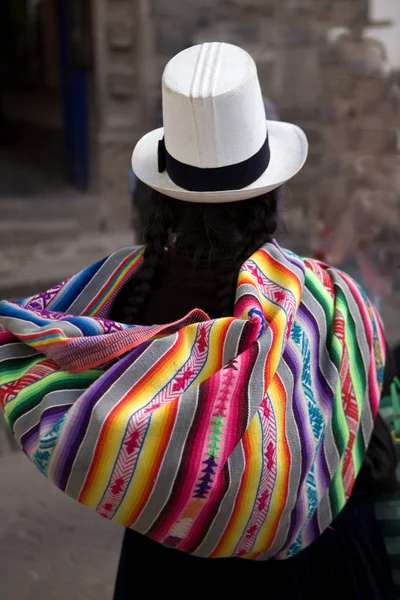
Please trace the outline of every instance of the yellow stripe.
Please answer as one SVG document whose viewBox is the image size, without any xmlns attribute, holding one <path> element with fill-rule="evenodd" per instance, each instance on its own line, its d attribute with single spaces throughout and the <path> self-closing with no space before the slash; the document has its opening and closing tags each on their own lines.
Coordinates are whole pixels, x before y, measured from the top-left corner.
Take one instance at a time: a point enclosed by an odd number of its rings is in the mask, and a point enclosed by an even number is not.
<svg viewBox="0 0 400 600">
<path fill-rule="evenodd" d="M 133 269 L 139 261 L 141 257 L 144 253 L 144 248 L 140 253 L 130 259 L 118 277 L 119 278 L 114 279 L 111 287 L 107 287 L 107 290 L 102 294 L 97 302 L 90 311 L 87 316 L 95 316 L 101 309 L 107 301 L 121 281 L 125 279 L 128 272 Z M 109 286 L 109 283 L 104 284 Z M 110 278 L 112 279 L 112 274 Z"/>
<path fill-rule="evenodd" d="M 223 352 L 223 346 L 220 345 L 224 341 L 226 333 L 227 322 L 233 320 L 225 318 L 214 322 L 209 335 L 209 349 L 206 363 L 204 367 L 196 380 L 196 386 L 213 376 L 216 372 L 220 370 L 222 366 Z M 221 352 L 217 351 L 221 347 Z M 215 351 L 210 350 L 215 348 Z"/>
<path fill-rule="evenodd" d="M 157 372 L 157 381 L 152 381 L 152 395 L 156 394 L 171 378 L 171 373 L 177 369 L 176 365 L 183 365 L 190 356 L 192 346 L 197 335 L 198 325 L 190 325 L 185 330 L 184 344 L 179 355 L 175 357 L 173 362 L 174 370 L 167 368 L 163 368 L 161 373 Z M 194 385 L 198 385 L 203 381 L 210 378 L 221 366 L 221 357 L 218 352 L 209 352 L 207 358 L 206 364 L 196 380 Z M 154 459 L 156 452 L 155 448 L 150 460 L 150 444 L 148 440 L 153 439 L 152 443 L 155 444 L 153 435 L 153 427 L 159 428 L 153 414 L 151 428 L 146 435 L 146 438 L 137 467 L 137 473 L 141 473 L 142 476 L 146 467 L 142 457 L 146 454 L 149 461 Z M 215 322 L 213 326 L 209 342 L 210 346 L 217 347 L 222 340 L 223 333 L 226 329 L 226 325 L 227 319 L 222 319 L 221 322 Z M 136 395 L 134 405 L 135 403 L 135 411 L 148 403 L 149 389 L 147 386 L 147 393 L 144 397 L 144 391 Z M 116 457 L 113 453 L 117 452 L 122 441 L 120 436 L 118 444 L 116 442 L 109 454 L 115 457 L 107 467 L 102 465 L 101 471 L 106 468 L 111 473 Z M 121 509 L 121 516 L 118 510 L 117 522 L 124 522 L 119 519 L 125 519 L 129 509 L 129 505 L 125 499 Z M 130 512 L 134 505 L 132 502 L 137 502 L 140 496 L 134 491 L 128 491 L 127 497 L 133 498 L 130 505 Z M 132 411 L 132 404 L 119 418 L 119 423 L 127 419 Z M 99 487 L 99 494 L 107 483 L 104 477 Z M 160 376 L 164 376 L 165 381 L 160 381 Z M 133 481 L 130 489 L 135 486 Z M 157 414 L 161 411 L 158 408 Z M 139 487 L 143 487 L 142 482 Z M 136 474 L 134 479 L 136 482 Z"/>
<path fill-rule="evenodd" d="M 268 389 L 269 395 L 274 412 L 277 429 L 277 474 L 275 483 L 268 512 L 268 517 L 261 528 L 255 543 L 252 554 L 264 551 L 269 548 L 273 541 L 276 532 L 274 528 L 279 520 L 286 501 L 286 497 L 285 492 L 288 482 L 290 467 L 290 457 L 288 452 L 285 448 L 287 444 L 286 435 L 286 398 L 282 395 L 276 378 L 275 377 Z"/>
<path fill-rule="evenodd" d="M 30 346 L 36 348 L 42 348 L 49 347 L 57 343 L 62 341 L 67 342 L 68 338 L 63 335 L 54 335 L 52 337 L 42 341 L 33 341 L 25 340 L 25 343 Z"/>
<path fill-rule="evenodd" d="M 135 472 L 129 485 L 127 492 L 123 501 L 113 520 L 118 523 L 123 524 L 127 524 L 130 516 L 141 499 L 143 493 L 153 476 L 153 466 L 157 456 L 160 445 L 165 446 L 165 430 L 168 424 L 170 405 L 166 405 L 157 409 L 153 414 L 151 418 L 151 423 L 145 437 L 144 443 L 140 453 Z"/>
<path fill-rule="evenodd" d="M 263 463 L 260 448 L 262 448 L 262 428 L 259 416 L 257 413 L 252 420 L 246 432 L 243 437 L 243 441 L 248 444 L 250 455 L 244 471 L 241 484 L 237 497 L 238 499 L 233 510 L 231 523 L 229 525 L 229 534 L 219 548 L 216 557 L 220 557 L 232 555 L 244 534 L 246 528 L 253 511 L 261 476 Z"/>
<path fill-rule="evenodd" d="M 182 365 L 190 356 L 196 333 L 196 326 L 191 326 L 186 330 L 178 352 L 174 352 L 171 364 L 155 371 L 152 381 L 146 380 L 146 384 L 140 387 L 124 406 L 120 408 L 112 423 L 111 430 L 103 441 L 100 433 L 101 452 L 96 467 L 95 485 L 85 492 L 84 504 L 94 509 L 100 501 L 111 477 L 126 431 L 126 426 L 132 414 L 140 410 L 148 404 L 149 400 L 162 390 L 169 382 L 178 369 L 177 365 Z"/>
<path fill-rule="evenodd" d="M 289 269 L 285 269 L 285 270 L 277 268 L 275 264 L 268 258 L 265 252 L 261 251 L 257 255 L 257 265 L 268 277 L 271 280 L 284 290 L 287 290 L 292 292 L 295 298 L 296 304 L 298 306 L 301 294 L 301 285 L 297 277 L 292 272 L 290 275 Z"/>
</svg>

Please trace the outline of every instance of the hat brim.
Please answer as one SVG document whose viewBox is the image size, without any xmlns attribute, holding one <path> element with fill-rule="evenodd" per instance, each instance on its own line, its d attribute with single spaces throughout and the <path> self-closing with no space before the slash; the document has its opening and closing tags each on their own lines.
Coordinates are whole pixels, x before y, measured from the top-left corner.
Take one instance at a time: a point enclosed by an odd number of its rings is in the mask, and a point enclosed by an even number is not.
<svg viewBox="0 0 400 600">
<path fill-rule="evenodd" d="M 298 126 L 288 123 L 272 121 L 267 121 L 271 158 L 267 169 L 253 184 L 241 189 L 224 191 L 202 192 L 195 192 L 183 189 L 175 184 L 169 177 L 167 172 L 159 173 L 158 168 L 158 143 L 164 136 L 164 128 L 155 129 L 147 134 L 137 143 L 132 156 L 132 168 L 136 176 L 148 186 L 170 197 L 189 202 L 222 203 L 249 199 L 261 195 L 279 187 L 296 175 L 304 165 L 308 154 L 308 143 L 306 135 Z"/>
</svg>

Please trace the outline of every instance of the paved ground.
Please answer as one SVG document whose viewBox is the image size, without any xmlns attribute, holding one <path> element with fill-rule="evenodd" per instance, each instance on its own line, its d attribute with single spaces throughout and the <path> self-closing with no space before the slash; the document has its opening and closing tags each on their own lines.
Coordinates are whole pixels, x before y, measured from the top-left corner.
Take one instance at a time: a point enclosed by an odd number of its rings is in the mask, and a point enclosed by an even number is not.
<svg viewBox="0 0 400 600">
<path fill-rule="evenodd" d="M 84 234 L 76 233 L 73 239 L 56 239 L 27 246 L 22 245 L 14 246 L 9 246 L 1 250 L 0 273 L 0 297 L 5 298 L 14 298 L 23 297 L 47 289 L 51 286 L 78 272 L 83 268 L 121 248 L 133 244 L 133 232 L 127 232 L 107 233 L 89 232 Z"/>
<path fill-rule="evenodd" d="M 97 224 L 93 217 L 100 199 L 92 194 L 83 194 L 62 185 L 57 191 L 47 187 L 41 197 L 32 195 L 0 197 L 0 298 L 22 297 L 47 288 L 53 284 L 59 282 L 88 265 L 122 247 L 133 244 L 133 233 L 129 231 L 114 233 L 102 233 L 97 230 Z M 0 176 L 3 164 L 0 156 Z"/>
<path fill-rule="evenodd" d="M 19 450 L 14 451 L 0 419 L 0 600 L 111 600 L 123 529 L 103 519 L 66 497 L 42 477 Z M 32 174 L 16 188 L 18 172 L 7 172 L 6 165 L 0 160 L 0 175 L 6 173 L 9 188 L 23 195 L 0 197 L 0 298 L 12 298 L 23 297 L 49 287 L 117 249 L 132 244 L 132 233 L 100 234 L 94 230 L 91 214 L 96 197 L 76 193 L 66 187 L 46 184 L 46 193 L 39 196 L 24 193 L 32 183 Z M 4 191 L 4 179 L 0 178 Z"/>
<path fill-rule="evenodd" d="M 111 600 L 123 529 L 101 518 L 68 498 L 41 476 L 22 453 L 17 452 L 0 456 L 0 479 L 1 483 L 0 506 L 0 600 Z"/>
</svg>

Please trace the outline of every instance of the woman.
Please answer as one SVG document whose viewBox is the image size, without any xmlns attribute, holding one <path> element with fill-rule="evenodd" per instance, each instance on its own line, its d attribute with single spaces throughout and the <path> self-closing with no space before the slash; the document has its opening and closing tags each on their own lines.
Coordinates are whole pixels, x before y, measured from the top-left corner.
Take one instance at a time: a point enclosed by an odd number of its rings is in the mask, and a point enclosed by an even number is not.
<svg viewBox="0 0 400 600">
<path fill-rule="evenodd" d="M 143 243 L 143 237 L 150 219 L 154 211 L 154 205 L 152 191 L 148 186 L 139 179 L 138 181 L 131 170 L 131 181 L 132 179 L 131 193 L 133 202 L 132 204 L 134 237 L 136 241 Z M 279 116 L 276 107 L 265 95 L 263 99 L 266 117 L 270 121 L 275 121 L 279 120 Z M 163 128 L 162 112 L 157 119 L 156 128 Z"/>
<path fill-rule="evenodd" d="M 147 234 L 146 249 L 124 249 L 47 292 L 21 302 L 0 304 L 2 371 L 0 396 L 8 424 L 35 465 L 64 491 L 103 516 L 127 526 L 114 598 L 129 599 L 140 591 L 139 576 L 148 571 L 145 593 L 166 593 L 182 598 L 194 593 L 193 584 L 204 594 L 252 592 L 264 586 L 269 597 L 306 598 L 393 599 L 394 595 L 388 560 L 374 517 L 370 494 L 379 489 L 390 491 L 394 485 L 395 458 L 388 433 L 377 414 L 384 376 L 385 342 L 377 314 L 361 290 L 347 276 L 315 261 L 304 261 L 273 242 L 277 213 L 276 191 L 300 170 L 308 155 L 305 134 L 293 124 L 266 122 L 255 64 L 244 50 L 225 44 L 206 44 L 183 51 L 168 64 L 163 77 L 164 129 L 149 133 L 138 143 L 133 156 L 133 170 L 143 182 L 157 191 L 156 210 Z"/>
<path fill-rule="evenodd" d="M 114 598 L 120 600 L 133 597 L 138 584 L 133 574 L 138 567 L 155 566 L 158 575 L 167 576 L 182 567 L 188 579 L 214 575 L 213 590 L 234 592 L 246 578 L 248 591 L 260 585 L 257 575 L 268 583 L 269 588 L 281 598 L 321 598 L 321 588 L 325 598 L 337 598 L 341 590 L 346 590 L 346 599 L 395 598 L 392 588 L 392 579 L 382 538 L 373 513 L 372 500 L 375 493 L 395 491 L 396 485 L 394 473 L 396 462 L 389 435 L 378 414 L 369 448 L 350 501 L 330 527 L 309 547 L 288 560 L 256 563 L 232 558 L 213 561 L 186 555 L 145 538 L 131 529 L 126 529 Z M 238 272 L 246 257 L 271 240 L 276 227 L 277 213 L 276 193 L 273 191 L 253 200 L 222 205 L 184 204 L 164 196 L 156 195 L 157 208 L 147 234 L 147 249 L 141 273 L 120 293 L 112 312 L 112 320 L 145 324 L 174 322 L 186 315 L 195 307 L 202 308 L 212 319 L 233 314 Z M 174 245 L 165 252 L 166 234 L 172 227 L 177 235 Z M 386 368 L 385 388 L 387 392 L 394 373 L 393 368 Z M 162 576 L 153 585 L 153 591 L 162 591 L 166 586 Z M 188 594 L 184 586 L 180 593 Z"/>
</svg>

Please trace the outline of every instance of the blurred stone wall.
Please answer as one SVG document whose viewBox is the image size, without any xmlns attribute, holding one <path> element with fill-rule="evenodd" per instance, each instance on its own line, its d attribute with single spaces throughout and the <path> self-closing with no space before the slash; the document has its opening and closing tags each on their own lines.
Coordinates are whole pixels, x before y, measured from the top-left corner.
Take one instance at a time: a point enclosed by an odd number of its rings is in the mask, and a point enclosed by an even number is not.
<svg viewBox="0 0 400 600">
<path fill-rule="evenodd" d="M 321 158 L 316 172 L 317 178 L 310 186 L 304 213 L 305 221 L 302 229 L 311 249 L 322 254 L 327 262 L 339 266 L 357 278 L 363 285 L 369 296 L 376 301 L 386 323 L 388 341 L 398 344 L 400 337 L 398 311 L 400 296 L 399 274 L 400 256 L 400 94 L 397 75 L 391 71 L 384 48 L 381 43 L 356 31 L 335 28 L 328 31 L 321 55 L 321 108 L 318 121 L 322 144 Z"/>
<path fill-rule="evenodd" d="M 294 121 L 305 130 L 310 142 L 310 156 L 306 167 L 288 187 L 285 205 L 285 217 L 292 248 L 305 251 L 311 244 L 309 225 L 309 206 L 314 210 L 322 202 L 336 209 L 347 203 L 354 187 L 354 180 L 370 172 L 371 164 L 365 157 L 374 155 L 374 170 L 385 171 L 390 155 L 395 162 L 399 157 L 395 126 L 396 112 L 392 105 L 396 90 L 394 82 L 385 70 L 384 50 L 377 42 L 362 39 L 362 31 L 372 26 L 368 19 L 368 0 L 198 0 L 185 0 L 184 5 L 176 0 L 99 0 L 103 13 L 101 23 L 104 43 L 97 46 L 108 53 L 102 86 L 104 115 L 100 147 L 101 178 L 109 199 L 105 203 L 104 222 L 112 227 L 110 215 L 115 214 L 114 196 L 126 193 L 126 178 L 131 150 L 139 135 L 153 126 L 160 108 L 160 80 L 164 66 L 171 56 L 192 43 L 207 41 L 224 41 L 240 45 L 250 52 L 257 62 L 263 92 L 277 104 L 282 120 Z"/>
<path fill-rule="evenodd" d="M 328 33 L 321 57 L 321 109 L 318 122 L 322 141 L 322 150 L 318 173 L 318 180 L 311 187 L 308 203 L 308 214 L 316 237 L 312 240 L 317 249 L 325 250 L 330 261 L 336 264 L 341 262 L 346 254 L 355 252 L 361 248 L 373 255 L 373 261 L 382 274 L 393 275 L 396 267 L 400 262 L 400 141 L 399 137 L 400 115 L 400 91 L 386 58 L 385 49 L 379 41 L 357 35 L 346 29 L 332 29 Z"/>
<path fill-rule="evenodd" d="M 368 0 L 242 0 L 236 1 L 224 0 L 215 7 L 211 1 L 192 2 L 184 16 L 180 15 L 177 3 L 166 4 L 161 0 L 152 0 L 155 39 L 156 39 L 157 64 L 154 70 L 154 94 L 159 96 L 159 82 L 163 66 L 170 56 L 191 41 L 225 41 L 240 45 L 249 51 L 257 62 L 263 92 L 277 104 L 282 120 L 295 122 L 306 131 L 310 144 L 310 155 L 306 167 L 288 187 L 286 196 L 285 215 L 291 245 L 300 250 L 308 250 L 307 210 L 313 188 L 320 175 L 327 177 L 329 173 L 324 155 L 328 146 L 326 136 L 335 136 L 335 124 L 329 133 L 326 126 L 326 104 L 329 91 L 326 87 L 326 67 L 327 39 L 332 31 L 347 28 L 355 35 L 359 35 L 368 23 Z M 358 48 L 348 48 L 349 55 L 347 59 L 349 63 L 357 62 L 357 54 L 365 50 Z M 345 74 L 349 86 L 355 73 Z M 367 140 L 363 138 L 358 146 L 361 153 Z M 332 85 L 338 87 L 342 84 L 336 78 Z M 181 27 L 176 26 L 177 22 L 182 23 Z"/>
<path fill-rule="evenodd" d="M 132 150 L 139 137 L 151 126 L 153 113 L 151 96 L 153 81 L 149 79 L 155 57 L 152 48 L 152 25 L 148 13 L 150 8 L 149 0 L 96 0 L 92 5 L 92 23 L 94 46 L 93 52 L 92 121 L 92 150 L 95 191 L 100 192 L 102 202 L 97 216 L 101 228 L 110 230 L 127 229 L 130 225 L 129 215 L 131 207 L 129 195 L 129 173 Z"/>
</svg>

